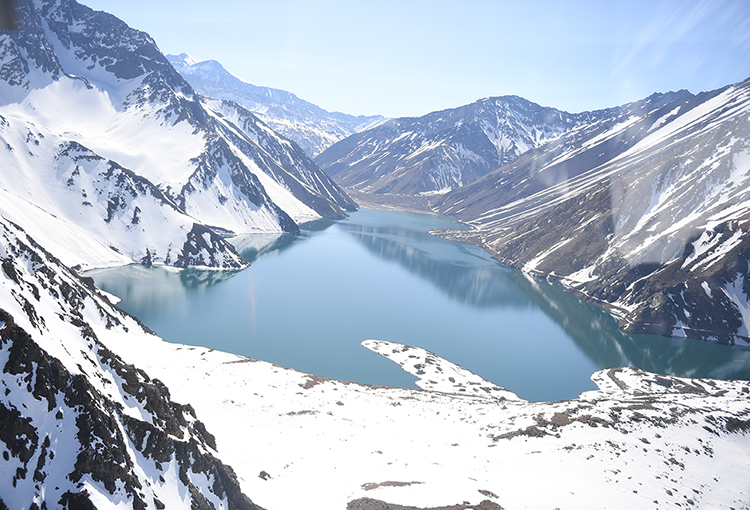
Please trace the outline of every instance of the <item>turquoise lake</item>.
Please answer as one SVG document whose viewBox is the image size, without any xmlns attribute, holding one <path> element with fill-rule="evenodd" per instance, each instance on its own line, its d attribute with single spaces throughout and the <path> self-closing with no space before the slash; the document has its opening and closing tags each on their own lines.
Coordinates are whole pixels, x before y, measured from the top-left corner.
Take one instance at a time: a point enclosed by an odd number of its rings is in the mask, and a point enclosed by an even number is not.
<svg viewBox="0 0 750 510">
<path fill-rule="evenodd" d="M 661 374 L 750 380 L 750 350 L 716 345 L 700 341 L 624 334 L 611 315 L 564 292 L 559 284 L 525 276 L 519 271 L 502 266 L 481 249 L 431 236 L 428 230 L 460 228 L 454 221 L 431 215 L 362 209 L 343 221 L 320 220 L 302 225 L 301 236 L 256 234 L 237 237 L 231 240 L 252 266 L 240 272 L 185 270 L 134 265 L 88 273 L 102 289 L 121 298 L 119 306 L 136 317 L 167 341 L 218 349 L 331 378 L 388 386 L 413 387 L 415 379 L 391 362 L 359 345 L 366 339 L 386 340 L 424 348 L 530 400 L 559 400 L 577 397 L 582 391 L 596 389 L 589 376 L 596 370 L 619 366 L 635 366 Z"/>
</svg>

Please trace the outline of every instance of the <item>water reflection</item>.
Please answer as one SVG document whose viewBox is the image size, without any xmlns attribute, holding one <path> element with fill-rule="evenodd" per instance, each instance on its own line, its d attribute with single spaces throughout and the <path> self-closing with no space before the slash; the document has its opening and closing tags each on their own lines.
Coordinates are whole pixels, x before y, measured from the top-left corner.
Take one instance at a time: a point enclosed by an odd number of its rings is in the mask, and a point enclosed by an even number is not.
<svg viewBox="0 0 750 510">
<path fill-rule="evenodd" d="M 750 379 L 750 350 L 716 345 L 692 339 L 677 339 L 648 335 L 630 335 L 619 329 L 616 319 L 607 312 L 584 302 L 565 292 L 560 284 L 528 276 L 517 270 L 504 267 L 476 248 L 445 241 L 441 250 L 435 238 L 425 231 L 350 222 L 344 222 L 339 225 L 371 253 L 385 260 L 395 262 L 412 273 L 428 281 L 454 301 L 479 308 L 538 308 L 559 325 L 582 352 L 598 367 L 634 366 L 657 373 L 693 377 L 711 377 L 725 379 Z M 456 258 L 455 247 L 466 257 Z"/>
<path fill-rule="evenodd" d="M 319 219 L 300 224 L 301 235 L 297 236 L 289 234 L 260 234 L 256 233 L 239 235 L 228 239 L 228 240 L 243 258 L 252 264 L 261 257 L 279 253 L 289 248 L 296 242 L 304 238 L 323 231 L 335 224 L 335 220 L 325 219 Z"/>
<path fill-rule="evenodd" d="M 93 277 L 99 287 L 120 298 L 127 304 L 127 311 L 142 320 L 154 314 L 170 314 L 184 309 L 187 292 L 199 292 L 234 277 L 240 271 L 228 271 L 188 269 L 179 269 L 162 266 L 148 266 L 133 264 L 114 268 L 88 271 L 85 276 Z"/>
<path fill-rule="evenodd" d="M 534 278 L 500 265 L 481 249 L 431 236 L 428 230 L 456 228 L 454 223 L 440 217 L 364 210 L 341 222 L 320 221 L 304 225 L 300 236 L 252 234 L 230 240 L 253 265 L 242 272 L 182 270 L 160 267 L 132 266 L 90 273 L 100 287 L 122 298 L 124 307 L 167 340 L 211 347 L 326 376 L 367 383 L 408 386 L 412 380 L 390 363 L 358 346 L 363 339 L 378 338 L 425 347 L 531 400 L 571 398 L 592 387 L 589 377 L 594 370 L 631 364 L 653 372 L 683 376 L 750 379 L 750 351 L 692 340 L 630 335 L 620 331 L 613 316 L 564 292 L 560 284 Z"/>
<path fill-rule="evenodd" d="M 297 236 L 286 234 L 245 234 L 228 239 L 240 255 L 251 264 L 261 257 L 282 251 L 292 246 L 295 241 Z"/>
<path fill-rule="evenodd" d="M 723 379 L 750 379 L 750 350 L 719 345 L 692 339 L 677 339 L 651 335 L 630 335 L 619 329 L 616 319 L 606 311 L 584 302 L 565 292 L 559 283 L 531 277 L 514 271 L 514 279 L 519 290 L 525 294 L 548 316 L 558 323 L 574 342 L 599 367 L 635 366 L 651 372 L 688 377 L 707 377 Z"/>
<path fill-rule="evenodd" d="M 509 307 L 527 308 L 532 305 L 532 300 L 526 294 L 518 292 L 516 283 L 518 271 L 501 267 L 485 253 L 477 248 L 435 238 L 426 231 L 377 227 L 351 223 L 343 223 L 339 226 L 348 232 L 373 254 L 385 260 L 396 262 L 412 273 L 428 281 L 447 295 L 454 301 L 480 308 Z M 457 259 L 456 250 L 463 256 Z"/>
</svg>

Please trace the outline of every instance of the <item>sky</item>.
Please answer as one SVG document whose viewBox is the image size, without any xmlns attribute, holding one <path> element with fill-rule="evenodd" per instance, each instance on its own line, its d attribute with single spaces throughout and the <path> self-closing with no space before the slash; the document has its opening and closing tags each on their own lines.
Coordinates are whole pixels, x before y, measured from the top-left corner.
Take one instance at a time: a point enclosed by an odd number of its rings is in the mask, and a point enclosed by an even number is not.
<svg viewBox="0 0 750 510">
<path fill-rule="evenodd" d="M 329 111 L 391 117 L 420 116 L 433 111 L 461 106 L 489 96 L 518 95 L 537 103 L 574 113 L 620 105 L 659 92 L 687 89 L 696 94 L 750 78 L 750 1 L 746 0 L 587 0 L 554 1 L 458 0 L 227 0 L 202 1 L 194 0 L 78 0 L 87 6 L 114 14 L 133 27 L 150 33 L 164 54 L 188 53 L 203 60 L 218 60 L 229 72 L 250 83 L 286 90 Z"/>
</svg>

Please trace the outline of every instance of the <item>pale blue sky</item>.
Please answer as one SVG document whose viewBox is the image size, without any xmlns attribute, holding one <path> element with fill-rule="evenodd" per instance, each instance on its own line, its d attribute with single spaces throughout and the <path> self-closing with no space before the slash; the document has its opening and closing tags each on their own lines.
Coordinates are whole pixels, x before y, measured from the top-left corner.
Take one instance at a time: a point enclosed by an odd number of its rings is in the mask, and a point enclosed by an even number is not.
<svg viewBox="0 0 750 510">
<path fill-rule="evenodd" d="M 380 114 L 388 116 L 416 116 L 469 103 L 483 97 L 516 94 L 543 105 L 574 112 L 615 106 L 656 93 L 685 88 L 695 93 L 718 88 L 750 77 L 750 0 L 675 1 L 671 0 L 587 1 L 391 0 L 369 1 L 343 0 L 214 0 L 82 0 L 88 6 L 115 14 L 132 26 L 150 33 L 164 53 L 186 52 L 200 58 L 218 60 L 232 73 L 251 83 L 287 90 L 328 110 L 357 114 Z"/>
</svg>

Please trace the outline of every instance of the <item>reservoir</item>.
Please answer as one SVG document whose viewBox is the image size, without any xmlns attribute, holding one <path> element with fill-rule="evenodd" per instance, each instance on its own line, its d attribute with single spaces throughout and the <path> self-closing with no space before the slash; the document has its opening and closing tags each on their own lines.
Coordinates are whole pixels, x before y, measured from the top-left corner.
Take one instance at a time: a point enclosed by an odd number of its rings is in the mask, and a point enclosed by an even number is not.
<svg viewBox="0 0 750 510">
<path fill-rule="evenodd" d="M 596 388 L 589 378 L 595 370 L 628 365 L 667 375 L 750 380 L 750 350 L 717 345 L 695 340 L 624 334 L 610 314 L 565 293 L 559 284 L 523 275 L 520 271 L 502 266 L 481 249 L 432 236 L 428 230 L 462 228 L 450 220 L 433 215 L 363 209 L 340 221 L 320 220 L 301 225 L 301 236 L 258 234 L 240 236 L 230 240 L 252 266 L 240 272 L 204 271 L 133 265 L 89 272 L 100 288 L 122 299 L 119 306 L 139 319 L 166 341 L 208 347 L 270 362 L 325 377 L 385 386 L 414 387 L 415 379 L 393 363 L 359 345 L 366 339 L 384 340 L 424 348 L 530 400 L 543 401 L 569 399 Z"/>
</svg>

